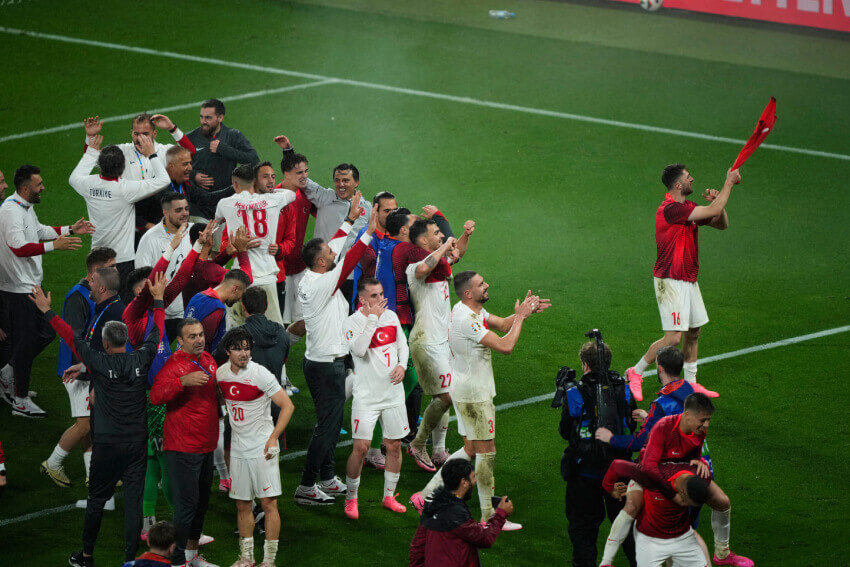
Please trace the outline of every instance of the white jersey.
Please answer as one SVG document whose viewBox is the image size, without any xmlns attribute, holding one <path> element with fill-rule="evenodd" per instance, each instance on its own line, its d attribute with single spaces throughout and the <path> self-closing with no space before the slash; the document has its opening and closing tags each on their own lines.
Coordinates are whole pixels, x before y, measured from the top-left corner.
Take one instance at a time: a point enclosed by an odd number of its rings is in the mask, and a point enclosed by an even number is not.
<svg viewBox="0 0 850 567">
<path fill-rule="evenodd" d="M 43 276 L 41 250 L 33 250 L 20 256 L 16 255 L 14 251 L 22 253 L 27 249 L 39 249 L 43 247 L 44 253 L 54 251 L 52 242 L 39 243 L 41 241 L 57 239 L 60 235 L 53 227 L 39 223 L 33 205 L 16 192 L 0 205 L 0 290 L 15 293 L 31 293 L 34 286 L 41 285 Z M 67 225 L 59 228 L 62 235 L 68 235 L 71 229 Z"/>
<path fill-rule="evenodd" d="M 390 372 L 398 366 L 407 367 L 409 352 L 406 338 L 397 316 L 393 311 L 386 309 L 379 319 L 376 315 L 364 316 L 359 310 L 347 318 L 345 325 L 345 337 L 354 361 L 355 371 L 353 394 L 354 404 L 367 406 L 373 409 L 384 409 L 405 404 L 404 387 L 402 383 L 392 385 L 390 381 Z"/>
<path fill-rule="evenodd" d="M 248 250 L 254 284 L 276 284 L 279 269 L 274 256 L 269 254 L 269 246 L 276 243 L 278 220 L 281 209 L 295 200 L 295 193 L 285 189 L 278 189 L 270 193 L 261 194 L 243 191 L 218 202 L 215 215 L 216 220 L 225 220 L 228 233 L 231 239 L 239 227 L 245 227 L 251 236 L 260 239 L 260 246 Z M 233 267 L 239 267 L 237 259 Z"/>
<path fill-rule="evenodd" d="M 125 168 L 121 178 L 128 180 L 139 181 L 152 178 L 154 169 L 150 159 L 139 152 L 133 142 L 117 144 L 117 146 L 125 156 Z M 154 146 L 155 152 L 161 159 L 165 160 L 167 151 L 175 145 L 173 144 L 164 144 L 154 141 Z"/>
<path fill-rule="evenodd" d="M 232 430 L 231 445 L 231 455 L 240 458 L 252 458 L 262 456 L 266 444 L 273 433 L 274 427 L 271 415 L 271 397 L 282 389 L 272 373 L 264 367 L 250 360 L 246 368 L 234 374 L 228 361 L 221 365 L 216 372 L 216 380 L 225 400 Z"/>
<path fill-rule="evenodd" d="M 145 266 L 153 267 L 169 246 L 174 234 L 167 233 L 163 222 L 160 222 L 146 231 L 140 240 L 134 261 L 134 267 L 139 268 Z M 177 249 L 173 252 L 167 268 L 165 274 L 169 281 L 173 279 L 183 261 L 191 250 L 192 246 L 188 237 L 184 237 Z M 182 297 L 182 293 L 178 293 L 172 303 L 165 308 L 165 319 L 182 319 L 184 314 L 184 305 Z M 191 227 L 193 223 L 189 223 L 187 230 Z"/>
<path fill-rule="evenodd" d="M 450 330 L 450 345 L 452 352 L 452 367 L 454 375 L 450 390 L 453 401 L 466 403 L 491 401 L 496 394 L 491 359 L 491 349 L 479 343 L 489 331 L 487 321 L 489 314 L 483 307 L 478 315 L 462 302 L 458 302 L 452 310 Z"/>
<path fill-rule="evenodd" d="M 410 345 L 432 345 L 448 342 L 451 317 L 451 310 L 449 288 L 447 279 L 442 279 L 432 273 L 422 279 L 416 278 L 415 273 L 417 266 L 424 264 L 424 260 L 407 266 L 406 273 L 410 296 L 414 303 L 415 321 L 410 336 Z"/>
<path fill-rule="evenodd" d="M 128 180 L 122 177 L 117 180 L 111 180 L 90 173 L 97 163 L 100 152 L 89 147 L 70 176 L 69 183 L 79 195 L 85 199 L 90 221 L 96 226 L 96 231 L 92 236 L 92 247 L 109 247 L 116 251 L 116 263 L 132 261 L 134 257 L 135 203 L 163 189 L 170 181 L 164 165 L 164 155 L 151 160 L 152 170 L 151 177 L 141 181 Z"/>
</svg>

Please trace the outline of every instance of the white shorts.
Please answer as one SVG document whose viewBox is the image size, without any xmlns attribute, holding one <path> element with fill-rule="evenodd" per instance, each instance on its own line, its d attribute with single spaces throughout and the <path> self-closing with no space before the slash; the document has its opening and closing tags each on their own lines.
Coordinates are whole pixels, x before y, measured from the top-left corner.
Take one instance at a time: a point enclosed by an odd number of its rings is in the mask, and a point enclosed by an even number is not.
<svg viewBox="0 0 850 567">
<path fill-rule="evenodd" d="M 69 396 L 71 409 L 71 415 L 73 418 L 84 417 L 90 417 L 90 394 L 89 381 L 76 380 L 73 382 L 64 384 Z"/>
<path fill-rule="evenodd" d="M 692 529 L 682 536 L 670 539 L 665 539 L 650 537 L 634 528 L 636 555 L 636 559 L 638 567 L 664 567 L 666 559 L 671 559 L 673 567 L 707 567 L 705 554 L 699 544 Z"/>
<path fill-rule="evenodd" d="M 365 406 L 359 406 L 353 402 L 351 413 L 352 438 L 356 439 L 372 440 L 375 424 L 380 420 L 384 439 L 400 439 L 409 434 L 409 428 L 405 404 L 384 409 L 376 409 Z"/>
<path fill-rule="evenodd" d="M 410 351 L 421 388 L 426 395 L 432 396 L 448 393 L 452 378 L 451 363 L 451 352 L 448 341 L 440 344 L 433 345 L 421 345 L 417 344 L 411 345 Z"/>
<path fill-rule="evenodd" d="M 281 495 L 281 483 L 279 463 L 277 458 L 267 459 L 263 456 L 252 458 L 242 458 L 231 455 L 230 470 L 232 482 L 229 497 L 236 500 L 249 501 L 255 498 L 274 498 Z"/>
<path fill-rule="evenodd" d="M 469 440 L 491 440 L 495 438 L 495 407 L 492 400 L 485 402 L 453 402 L 458 419 L 460 433 L 461 418 L 464 432 L 460 434 L 464 436 Z"/>
<path fill-rule="evenodd" d="M 704 326 L 709 320 L 701 295 L 698 283 L 666 278 L 654 278 L 654 288 L 661 318 L 663 331 L 683 331 Z"/>
<path fill-rule="evenodd" d="M 306 270 L 292 275 L 287 274 L 285 289 L 285 300 L 283 322 L 287 325 L 303 319 L 302 307 L 297 294 L 299 284 L 303 277 Z"/>
</svg>

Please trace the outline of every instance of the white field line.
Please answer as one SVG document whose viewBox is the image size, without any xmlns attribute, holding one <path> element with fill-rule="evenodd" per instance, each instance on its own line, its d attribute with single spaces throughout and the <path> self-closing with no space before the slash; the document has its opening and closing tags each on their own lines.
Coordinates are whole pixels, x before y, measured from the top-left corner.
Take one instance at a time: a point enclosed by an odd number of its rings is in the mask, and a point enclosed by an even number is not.
<svg viewBox="0 0 850 567">
<path fill-rule="evenodd" d="M 0 26 L 0 32 L 15 35 L 22 35 L 28 37 L 137 53 L 253 71 L 324 81 L 332 81 L 340 84 L 410 95 L 484 107 L 596 124 L 615 127 L 731 144 L 742 146 L 745 140 L 607 119 L 596 117 L 522 106 L 419 90 L 300 72 L 291 70 L 172 52 L 38 32 Z M 772 144 L 762 144 L 762 148 L 799 154 L 850 161 L 850 155 Z M 18 134 L 18 138 L 41 133 L 42 132 Z M 5 141 L 10 137 L 0 138 L 0 142 Z"/>
<path fill-rule="evenodd" d="M 759 345 L 700 359 L 699 363 L 704 364 L 772 349 L 791 345 L 806 341 L 842 333 L 850 331 L 850 325 L 839 327 Z M 75 504 L 61 506 L 42 510 L 7 519 L 0 519 L 0 527 L 11 525 L 75 509 Z M 551 400 L 554 395 L 554 391 L 520 400 L 497 405 L 495 409 L 499 411 L 523 406 L 543 401 Z M 295 460 L 306 455 L 306 450 L 284 453 L 278 460 L 283 461 Z M 352 446 L 352 440 L 346 440 L 337 444 L 337 448 Z M 644 376 L 656 375 L 656 371 L 652 370 L 644 374 Z M 452 416 L 449 421 L 456 421 L 456 417 Z M 120 498 L 120 493 L 115 496 Z"/>
<path fill-rule="evenodd" d="M 334 79 L 324 79 L 314 82 L 271 89 L 261 90 L 222 98 L 222 102 L 227 102 L 278 94 L 293 91 L 321 86 L 336 83 Z M 82 128 L 82 121 L 73 123 L 39 130 L 0 137 L 0 143 L 30 137 Z M 163 113 L 190 108 L 200 108 L 202 101 L 198 101 L 147 111 L 151 114 Z M 141 111 L 133 113 L 102 118 L 103 123 L 130 120 Z"/>
</svg>

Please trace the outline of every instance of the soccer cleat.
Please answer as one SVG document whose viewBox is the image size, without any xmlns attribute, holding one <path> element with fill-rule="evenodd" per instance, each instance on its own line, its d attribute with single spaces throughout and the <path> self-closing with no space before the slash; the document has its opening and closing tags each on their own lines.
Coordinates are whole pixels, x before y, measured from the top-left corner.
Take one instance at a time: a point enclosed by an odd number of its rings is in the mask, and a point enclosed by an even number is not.
<svg viewBox="0 0 850 567">
<path fill-rule="evenodd" d="M 296 504 L 305 505 L 332 505 L 335 501 L 333 497 L 329 496 L 319 489 L 317 485 L 314 485 L 308 489 L 302 486 L 297 487 L 294 497 Z"/>
<path fill-rule="evenodd" d="M 230 566 L 233 567 L 254 567 L 254 563 L 251 561 L 242 557 L 240 557 L 235 563 Z"/>
<path fill-rule="evenodd" d="M 219 485 L 219 491 L 225 493 L 229 493 L 230 490 L 232 485 L 232 479 L 221 479 Z"/>
<path fill-rule="evenodd" d="M 396 500 L 397 494 L 394 496 L 385 496 L 382 501 L 382 506 L 387 509 L 394 512 L 399 513 L 405 513 L 407 510 L 407 508 Z"/>
<path fill-rule="evenodd" d="M 287 394 L 287 395 L 291 397 L 291 396 L 299 393 L 300 389 L 295 386 L 287 379 L 284 387 Z"/>
<path fill-rule="evenodd" d="M 384 456 L 379 449 L 370 448 L 367 453 L 364 459 L 364 463 L 369 466 L 375 468 L 379 470 L 384 470 L 386 461 Z"/>
<path fill-rule="evenodd" d="M 410 498 L 410 502 L 421 516 L 424 507 L 425 501 L 420 492 L 412 494 Z"/>
<path fill-rule="evenodd" d="M 194 558 L 186 563 L 186 567 L 220 567 L 208 561 L 200 555 L 196 555 Z"/>
<path fill-rule="evenodd" d="M 15 415 L 23 417 L 38 418 L 46 417 L 47 413 L 34 403 L 31 398 L 27 397 L 19 400 L 15 399 L 12 405 L 12 415 Z"/>
<path fill-rule="evenodd" d="M 67 476 L 64 470 L 64 466 L 60 466 L 54 469 L 48 466 L 48 461 L 46 460 L 41 463 L 40 471 L 45 474 L 57 485 L 63 487 L 70 487 L 72 484 L 70 480 Z"/>
<path fill-rule="evenodd" d="M 407 451 L 414 459 L 414 460 L 419 467 L 424 470 L 431 473 L 436 472 L 436 468 L 427 453 L 424 447 L 418 447 L 412 443 L 408 446 Z"/>
<path fill-rule="evenodd" d="M 431 458 L 435 468 L 441 468 L 449 458 L 451 455 L 447 450 L 443 450 L 432 454 Z"/>
<path fill-rule="evenodd" d="M 207 545 L 215 541 L 215 540 L 216 539 L 211 536 L 203 534 L 201 534 L 198 544 L 200 548 L 201 547 Z"/>
<path fill-rule="evenodd" d="M 358 499 L 346 499 L 345 502 L 344 512 L 346 516 L 350 519 L 355 520 L 359 519 Z"/>
<path fill-rule="evenodd" d="M 637 372 L 633 367 L 631 367 L 626 370 L 626 377 L 628 381 L 629 388 L 635 401 L 643 401 L 642 386 L 642 382 L 643 380 L 642 375 Z"/>
<path fill-rule="evenodd" d="M 695 382 L 694 381 L 691 385 L 694 391 L 694 392 L 703 394 L 710 398 L 714 398 L 719 397 L 719 393 L 707 389 L 703 386 Z"/>
<path fill-rule="evenodd" d="M 523 526 L 521 524 L 517 523 L 511 521 L 506 519 L 505 523 L 503 526 L 502 531 L 517 531 L 521 530 Z"/>
<path fill-rule="evenodd" d="M 76 552 L 71 553 L 68 560 L 69 565 L 73 567 L 94 567 L 94 562 L 93 557 L 87 557 L 83 555 L 83 551 L 81 550 Z"/>
<path fill-rule="evenodd" d="M 318 488 L 327 495 L 335 497 L 347 494 L 347 487 L 338 476 L 334 476 L 332 479 L 325 481 L 320 481 L 318 484 Z"/>
<path fill-rule="evenodd" d="M 753 567 L 754 563 L 751 559 L 738 555 L 730 551 L 728 555 L 723 559 L 719 559 L 715 554 L 713 557 L 713 561 L 715 565 L 730 565 L 734 567 Z"/>
</svg>

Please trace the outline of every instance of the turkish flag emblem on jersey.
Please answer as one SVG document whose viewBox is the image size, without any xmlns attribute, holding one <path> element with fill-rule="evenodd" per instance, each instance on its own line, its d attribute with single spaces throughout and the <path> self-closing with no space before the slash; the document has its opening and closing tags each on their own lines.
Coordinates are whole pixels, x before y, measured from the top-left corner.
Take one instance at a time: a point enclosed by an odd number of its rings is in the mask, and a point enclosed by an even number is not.
<svg viewBox="0 0 850 567">
<path fill-rule="evenodd" d="M 240 382 L 226 381 L 224 382 L 219 382 L 219 386 L 225 399 L 232 401 L 252 401 L 263 396 L 263 391 L 251 384 L 247 384 Z"/>
<path fill-rule="evenodd" d="M 735 161 L 732 170 L 737 169 L 744 164 L 746 160 L 750 157 L 766 138 L 773 128 L 777 119 L 776 112 L 776 99 L 771 97 L 756 126 L 755 130 L 748 140 Z"/>
<path fill-rule="evenodd" d="M 397 335 L 397 327 L 393 324 L 388 326 L 378 327 L 373 335 L 370 345 L 370 348 L 374 348 L 392 344 L 396 341 Z"/>
</svg>

